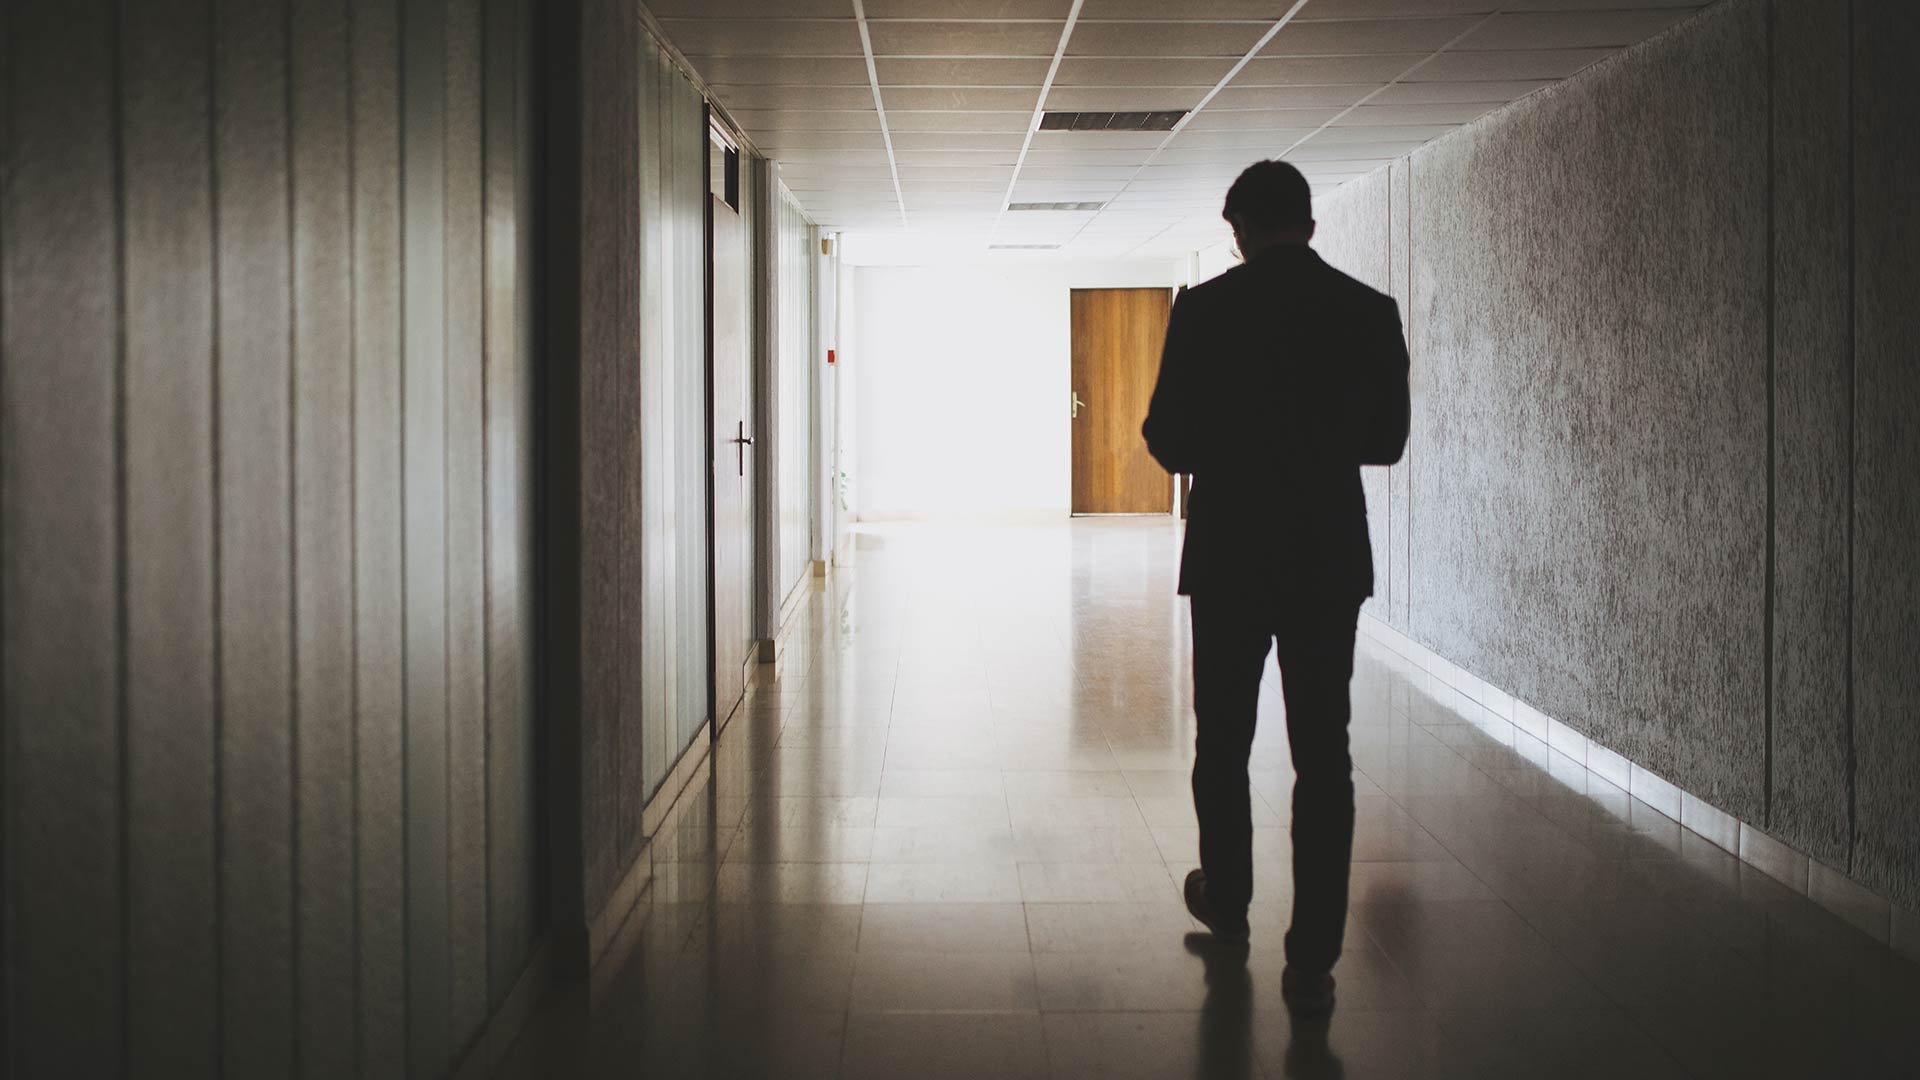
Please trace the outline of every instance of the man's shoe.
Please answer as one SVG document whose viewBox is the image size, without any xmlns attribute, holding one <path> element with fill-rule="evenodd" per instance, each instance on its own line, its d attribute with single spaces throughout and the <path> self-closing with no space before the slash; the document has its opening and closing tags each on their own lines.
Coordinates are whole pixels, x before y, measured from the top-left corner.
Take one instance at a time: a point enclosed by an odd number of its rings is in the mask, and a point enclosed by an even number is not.
<svg viewBox="0 0 1920 1080">
<path fill-rule="evenodd" d="M 1329 1016 L 1335 1005 L 1335 979 L 1331 973 L 1305 974 L 1289 966 L 1282 971 L 1282 996 L 1289 1009 L 1296 1017 L 1304 1019 L 1317 1019 Z"/>
<path fill-rule="evenodd" d="M 1183 889 L 1186 906 L 1191 915 L 1209 930 L 1218 939 L 1224 943 L 1245 946 L 1249 937 L 1248 923 L 1244 914 L 1232 919 L 1214 911 L 1207 897 L 1204 870 L 1194 869 L 1186 877 Z"/>
</svg>

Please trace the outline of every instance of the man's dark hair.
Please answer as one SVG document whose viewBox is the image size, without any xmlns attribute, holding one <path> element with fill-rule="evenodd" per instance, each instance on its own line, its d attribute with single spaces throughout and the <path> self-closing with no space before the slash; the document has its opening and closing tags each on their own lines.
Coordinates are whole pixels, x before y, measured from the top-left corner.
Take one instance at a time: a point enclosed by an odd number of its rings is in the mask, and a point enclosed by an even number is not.
<svg viewBox="0 0 1920 1080">
<path fill-rule="evenodd" d="M 1278 160 L 1262 160 L 1246 168 L 1232 184 L 1226 196 L 1222 216 L 1230 221 L 1237 216 L 1256 229 L 1287 229 L 1307 226 L 1312 220 L 1311 195 L 1308 183 L 1298 169 L 1286 162 Z"/>
</svg>

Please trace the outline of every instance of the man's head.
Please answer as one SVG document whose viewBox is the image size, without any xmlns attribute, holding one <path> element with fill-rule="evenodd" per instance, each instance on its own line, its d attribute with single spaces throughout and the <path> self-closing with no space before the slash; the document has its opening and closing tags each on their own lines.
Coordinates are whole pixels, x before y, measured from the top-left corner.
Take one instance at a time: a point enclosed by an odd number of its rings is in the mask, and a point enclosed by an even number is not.
<svg viewBox="0 0 1920 1080">
<path fill-rule="evenodd" d="M 1302 174 L 1293 166 L 1283 161 L 1265 160 L 1251 165 L 1242 172 L 1229 189 L 1223 209 L 1223 216 L 1233 228 L 1236 244 L 1245 257 L 1251 258 L 1260 251 L 1279 246 L 1307 244 L 1314 232 L 1310 188 Z"/>
</svg>

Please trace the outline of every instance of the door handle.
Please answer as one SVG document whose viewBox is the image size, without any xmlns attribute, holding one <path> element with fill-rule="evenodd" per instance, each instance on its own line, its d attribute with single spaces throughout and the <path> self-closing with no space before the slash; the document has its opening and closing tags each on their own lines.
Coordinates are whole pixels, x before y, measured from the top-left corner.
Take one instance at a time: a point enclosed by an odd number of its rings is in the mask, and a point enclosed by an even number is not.
<svg viewBox="0 0 1920 1080">
<path fill-rule="evenodd" d="M 737 435 L 729 441 L 739 446 L 738 455 L 739 461 L 738 468 L 740 476 L 744 477 L 744 471 L 746 448 L 754 444 L 754 437 L 746 436 L 744 430 L 744 421 L 739 421 L 737 428 Z"/>
<path fill-rule="evenodd" d="M 1087 403 L 1083 402 L 1078 396 L 1076 391 L 1070 391 L 1070 418 L 1077 419 L 1078 413 L 1082 408 L 1088 408 Z"/>
</svg>

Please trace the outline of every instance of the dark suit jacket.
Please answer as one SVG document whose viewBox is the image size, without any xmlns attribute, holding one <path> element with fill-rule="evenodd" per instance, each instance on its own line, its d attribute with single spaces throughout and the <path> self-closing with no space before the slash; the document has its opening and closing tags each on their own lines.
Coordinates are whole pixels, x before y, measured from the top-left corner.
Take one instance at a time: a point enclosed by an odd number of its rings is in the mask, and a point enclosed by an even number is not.
<svg viewBox="0 0 1920 1080">
<path fill-rule="evenodd" d="M 1408 359 L 1396 302 L 1330 267 L 1307 247 L 1281 247 L 1183 292 L 1171 314 L 1158 381 L 1143 430 L 1150 452 L 1166 469 L 1193 475 L 1179 592 L 1271 600 L 1319 598 L 1357 602 L 1373 592 L 1373 567 L 1359 466 L 1394 464 L 1404 451 L 1409 426 Z"/>
</svg>

